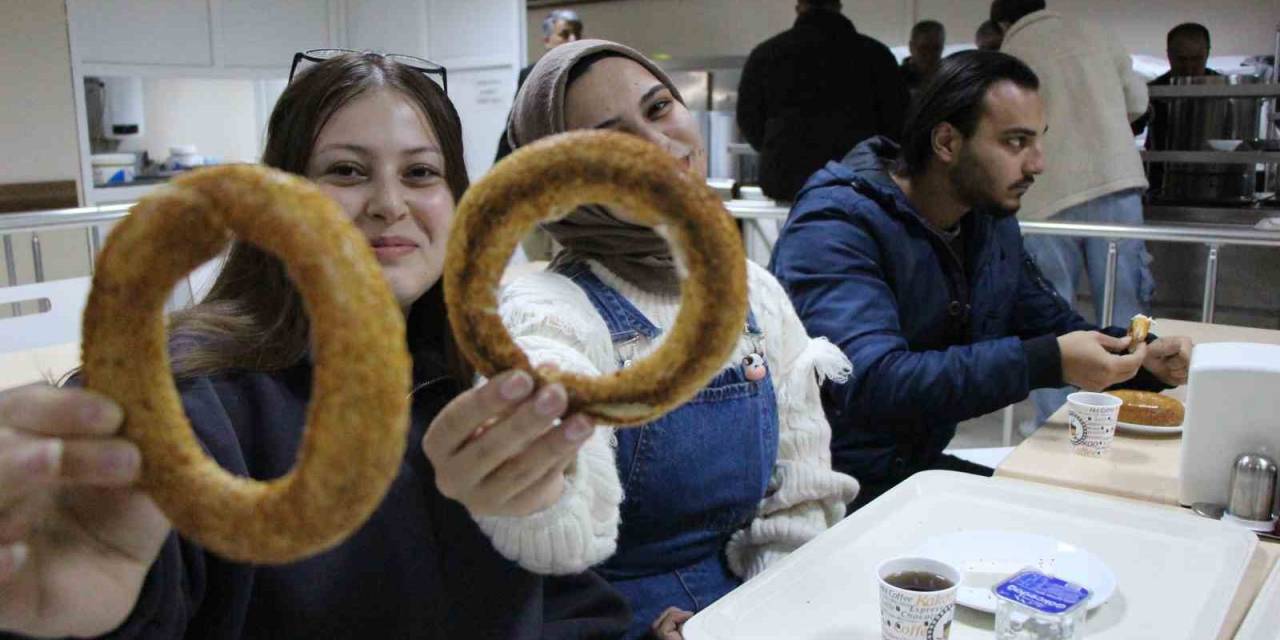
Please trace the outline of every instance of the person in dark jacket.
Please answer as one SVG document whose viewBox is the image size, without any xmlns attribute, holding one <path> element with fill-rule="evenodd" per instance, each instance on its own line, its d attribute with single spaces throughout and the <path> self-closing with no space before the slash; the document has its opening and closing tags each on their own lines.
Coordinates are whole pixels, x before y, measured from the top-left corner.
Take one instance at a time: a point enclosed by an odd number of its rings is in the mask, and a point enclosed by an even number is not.
<svg viewBox="0 0 1280 640">
<path fill-rule="evenodd" d="M 583 36 L 583 23 L 577 12 L 570 9 L 557 9 L 550 12 L 544 19 L 541 26 L 545 51 L 549 51 L 561 45 L 581 40 Z M 556 248 L 554 241 L 541 227 L 532 230 L 521 242 L 521 247 L 528 261 L 549 261 Z M 512 152 L 508 124 L 499 137 L 498 147 L 495 157 L 495 163 L 499 162 Z M 525 67 L 519 72 L 517 86 L 517 96 L 534 66 L 536 62 Z"/>
<path fill-rule="evenodd" d="M 1149 82 L 1148 87 L 1172 85 L 1175 77 L 1192 77 L 1217 76 L 1222 74 L 1207 66 L 1211 45 L 1211 37 L 1207 27 L 1197 23 L 1182 23 L 1170 30 L 1167 35 L 1167 57 L 1171 70 Z M 1152 100 L 1146 113 L 1131 125 L 1135 135 L 1147 129 L 1146 148 L 1150 150 L 1182 150 L 1168 136 L 1169 105 L 1168 101 Z M 1153 194 L 1159 194 L 1163 189 L 1165 166 L 1161 163 L 1149 163 L 1148 168 L 1148 177 Z"/>
<path fill-rule="evenodd" d="M 910 56 L 903 61 L 901 70 L 911 96 L 916 96 L 923 87 L 936 73 L 941 61 L 946 39 L 945 27 L 937 20 L 922 20 L 912 27 L 909 43 Z"/>
<path fill-rule="evenodd" d="M 1196 23 L 1182 23 L 1170 30 L 1167 35 L 1167 57 L 1171 70 L 1149 82 L 1148 87 L 1171 85 L 1176 77 L 1199 77 L 1220 75 L 1217 71 L 1207 66 L 1211 48 L 1211 38 L 1209 30 L 1203 25 Z M 1158 101 L 1152 101 L 1147 113 L 1132 124 L 1134 133 L 1139 134 L 1150 125 L 1146 145 L 1147 149 L 1166 150 L 1173 149 L 1165 139 L 1166 134 L 1167 106 Z M 1151 184 L 1156 185 L 1157 181 L 1153 180 Z"/>
<path fill-rule="evenodd" d="M 883 138 L 873 138 L 814 175 L 802 190 L 776 243 L 771 265 L 811 335 L 824 336 L 843 349 L 855 366 L 849 382 L 824 388 L 824 400 L 833 432 L 833 466 L 863 483 L 855 509 L 919 470 L 939 468 L 990 474 L 991 470 L 943 454 L 959 421 L 983 415 L 1027 397 L 1031 389 L 1069 384 L 1096 391 L 1122 382 L 1134 389 L 1185 383 L 1191 342 L 1184 338 L 1157 339 L 1125 356 L 1129 341 L 1121 327 L 1102 332 L 1075 313 L 1041 275 L 1023 247 L 1015 214 L 1022 195 L 1044 168 L 1040 137 L 1047 128 L 1035 74 L 1017 59 L 997 52 L 969 51 L 949 57 L 908 118 L 903 147 Z"/>
<path fill-rule="evenodd" d="M 541 29 L 543 36 L 544 49 L 548 51 L 563 44 L 577 41 L 583 38 L 584 25 L 577 12 L 570 9 L 557 9 L 549 12 L 541 24 Z M 495 163 L 503 159 L 513 151 L 508 136 L 507 129 L 499 137 L 498 147 L 495 157 Z M 517 81 L 517 94 L 523 86 L 536 61 L 520 70 Z"/>
<path fill-rule="evenodd" d="M 1003 31 L 997 24 L 990 20 L 986 20 L 976 29 L 974 40 L 976 48 L 980 50 L 999 51 L 1003 40 Z"/>
<path fill-rule="evenodd" d="M 876 134 L 897 138 L 910 99 L 893 54 L 881 43 L 858 32 L 851 21 L 841 14 L 839 0 L 800 0 L 795 7 L 798 15 L 794 27 L 767 40 L 752 51 L 744 67 L 738 91 L 737 124 L 746 140 L 760 153 L 760 185 L 764 193 L 775 200 L 791 201 L 809 176 L 830 160 L 839 159 L 859 142 Z"/>
<path fill-rule="evenodd" d="M 449 332 L 439 282 L 454 203 L 467 188 L 459 116 L 440 89 L 417 69 L 372 53 L 338 55 L 306 71 L 286 88 L 271 117 L 263 163 L 306 176 L 337 202 L 373 248 L 391 292 L 406 314 L 407 343 L 413 362 L 412 410 L 405 457 L 388 492 L 370 518 L 341 543 L 310 558 L 279 566 L 256 566 L 222 559 L 174 531 L 153 502 L 136 485 L 141 461 L 137 447 L 120 436 L 122 409 L 102 396 L 77 388 L 25 387 L 0 397 L 0 634 L 154 639 L 325 638 L 617 638 L 632 618 L 621 596 L 593 573 L 548 578 L 530 573 L 501 557 L 474 519 L 483 516 L 521 517 L 554 504 L 563 492 L 563 472 L 594 428 L 582 415 L 565 416 L 564 388 L 554 384 L 537 390 L 528 373 L 506 372 L 472 391 Z M 287 474 L 298 454 L 313 384 L 307 317 L 283 264 L 260 249 L 237 242 L 206 300 L 171 317 L 174 372 L 185 411 L 205 451 L 230 473 L 261 480 Z"/>
</svg>

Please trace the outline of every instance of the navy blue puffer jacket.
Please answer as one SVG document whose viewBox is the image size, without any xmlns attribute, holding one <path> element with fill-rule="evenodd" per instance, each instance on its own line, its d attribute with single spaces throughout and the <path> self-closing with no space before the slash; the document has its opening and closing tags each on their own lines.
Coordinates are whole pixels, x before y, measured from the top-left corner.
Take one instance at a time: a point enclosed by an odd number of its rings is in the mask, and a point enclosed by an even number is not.
<svg viewBox="0 0 1280 640">
<path fill-rule="evenodd" d="M 1031 389 L 1061 385 L 1061 361 L 1055 337 L 1072 331 L 1097 329 L 1075 313 L 1047 282 L 1024 249 L 1017 220 L 973 210 L 961 222 L 961 254 L 920 216 L 887 172 L 899 150 L 893 142 L 879 136 L 862 143 L 840 162 L 831 162 L 812 176 L 800 192 L 774 249 L 771 268 L 789 294 L 810 335 L 826 337 L 841 348 L 853 363 L 854 373 L 847 383 L 824 388 L 824 403 L 833 432 L 833 467 L 867 482 L 899 480 L 915 470 L 929 468 L 954 435 L 957 422 L 988 413 L 1027 397 Z M 1112 328 L 1107 333 L 1123 336 L 1124 330 Z M 1149 376 L 1136 386 L 1151 386 Z"/>
</svg>

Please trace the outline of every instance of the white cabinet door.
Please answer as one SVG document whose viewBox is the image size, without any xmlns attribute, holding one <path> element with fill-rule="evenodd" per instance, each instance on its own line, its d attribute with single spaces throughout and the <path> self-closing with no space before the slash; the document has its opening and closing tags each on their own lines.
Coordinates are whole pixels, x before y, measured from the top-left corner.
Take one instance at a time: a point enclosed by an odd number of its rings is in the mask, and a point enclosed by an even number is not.
<svg viewBox="0 0 1280 640">
<path fill-rule="evenodd" d="M 202 67 L 213 65 L 210 10 L 207 0 L 68 0 L 67 4 L 72 32 L 81 61 L 91 63 L 126 64 L 164 64 Z"/>
<path fill-rule="evenodd" d="M 222 64 L 229 67 L 281 68 L 287 71 L 295 52 L 318 48 L 327 48 L 335 46 L 331 25 L 335 13 L 331 1 L 324 0 L 218 0 L 215 5 L 219 10 L 220 53 Z"/>
<path fill-rule="evenodd" d="M 345 30 L 347 48 L 427 57 L 427 0 L 347 0 Z"/>
</svg>

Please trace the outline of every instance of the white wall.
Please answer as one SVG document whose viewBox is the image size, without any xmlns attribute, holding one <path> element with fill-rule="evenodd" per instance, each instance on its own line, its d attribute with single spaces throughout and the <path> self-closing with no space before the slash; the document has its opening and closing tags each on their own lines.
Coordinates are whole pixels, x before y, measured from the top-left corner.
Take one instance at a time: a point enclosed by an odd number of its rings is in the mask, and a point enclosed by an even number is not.
<svg viewBox="0 0 1280 640">
<path fill-rule="evenodd" d="M 587 36 L 618 40 L 649 54 L 667 54 L 674 57 L 716 55 L 746 55 L 755 44 L 790 26 L 794 19 L 794 3 L 787 0 L 622 0 L 571 6 L 583 19 Z M 1205 24 L 1215 36 L 1213 55 L 1249 55 L 1273 52 L 1276 25 L 1280 18 L 1280 0 L 1047 0 L 1051 9 L 1082 17 L 1110 27 L 1132 53 L 1164 56 L 1166 31 L 1179 22 L 1196 21 Z M 844 12 L 861 31 L 893 46 L 905 44 L 912 24 L 918 19 L 933 18 L 945 23 L 950 42 L 971 42 L 973 33 L 989 12 L 990 0 L 844 0 Z M 528 11 L 529 60 L 535 60 L 542 52 L 540 23 L 550 7 Z"/>
<path fill-rule="evenodd" d="M 255 80 L 148 78 L 143 81 L 144 135 L 123 140 L 120 151 L 148 151 L 153 162 L 160 162 L 169 157 L 169 146 L 183 144 L 195 145 L 201 155 L 218 157 L 222 162 L 256 162 L 260 156 L 260 137 Z"/>
<path fill-rule="evenodd" d="M 460 114 L 463 130 L 465 161 L 471 179 L 476 180 L 492 165 L 499 137 L 505 130 L 507 113 L 513 100 L 520 55 L 524 48 L 525 4 L 523 0 L 431 0 L 428 13 L 428 56 L 448 69 L 449 96 Z"/>
<path fill-rule="evenodd" d="M 17 183 L 76 179 L 79 171 L 70 60 L 65 9 L 63 2 L 55 0 L 0 0 L 0 91 L 0 183 Z"/>
</svg>

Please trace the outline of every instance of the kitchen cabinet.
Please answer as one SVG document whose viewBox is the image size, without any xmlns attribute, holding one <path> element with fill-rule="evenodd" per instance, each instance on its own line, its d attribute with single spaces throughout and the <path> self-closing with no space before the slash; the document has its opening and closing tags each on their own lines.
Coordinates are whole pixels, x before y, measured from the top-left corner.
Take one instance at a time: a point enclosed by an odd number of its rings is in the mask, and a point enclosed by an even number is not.
<svg viewBox="0 0 1280 640">
<path fill-rule="evenodd" d="M 216 0 L 213 4 L 218 10 L 222 65 L 229 67 L 287 68 L 295 52 L 319 48 L 331 48 L 337 46 L 331 25 L 335 23 L 335 2 L 308 0 L 273 0 L 269 3 L 258 0 Z"/>
<path fill-rule="evenodd" d="M 427 26 L 428 0 L 346 0 L 345 23 L 345 48 L 403 54 L 429 58 Z"/>
<path fill-rule="evenodd" d="M 295 51 L 338 46 L 342 0 L 71 0 L 66 1 L 77 63 L 88 65 L 96 72 L 108 71 L 125 75 L 236 75 L 236 69 L 286 72 Z"/>
<path fill-rule="evenodd" d="M 264 77 L 286 71 L 295 51 L 336 47 L 402 53 L 431 59 L 458 70 L 517 66 L 524 48 L 524 2 L 515 0 L 66 0 L 76 62 L 97 75 Z"/>
<path fill-rule="evenodd" d="M 82 62 L 109 64 L 175 65 L 205 67 L 212 65 L 214 60 L 211 37 L 211 17 L 207 0 L 68 0 L 67 5 L 75 51 Z"/>
<path fill-rule="evenodd" d="M 257 129 L 262 129 L 281 89 L 294 52 L 317 48 L 346 48 L 412 55 L 438 62 L 448 69 L 450 95 L 463 121 L 467 167 L 474 178 L 488 169 L 504 126 L 525 48 L 526 8 L 524 0 L 67 0 L 81 165 L 81 190 L 84 204 L 129 201 L 144 194 L 154 187 L 97 188 L 93 186 L 84 77 L 139 77 L 157 80 L 229 79 L 258 81 L 260 97 L 255 102 Z M 152 116 L 153 126 L 164 119 Z"/>
</svg>

